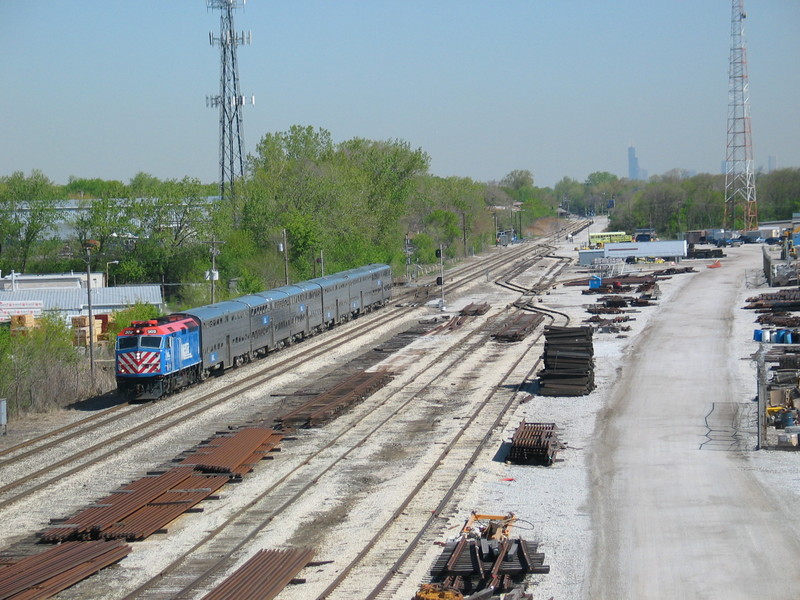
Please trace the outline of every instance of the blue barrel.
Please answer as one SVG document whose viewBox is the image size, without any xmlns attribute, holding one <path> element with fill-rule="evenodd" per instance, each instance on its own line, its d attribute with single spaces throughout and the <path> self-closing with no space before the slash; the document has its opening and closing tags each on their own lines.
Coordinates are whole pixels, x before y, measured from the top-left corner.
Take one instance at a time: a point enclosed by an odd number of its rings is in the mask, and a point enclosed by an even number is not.
<svg viewBox="0 0 800 600">
<path fill-rule="evenodd" d="M 757 330 L 754 330 L 753 339 L 754 341 L 761 342 L 763 339 L 763 331 L 759 329 L 755 329 Z"/>
<path fill-rule="evenodd" d="M 783 330 L 778 330 L 774 332 L 774 342 L 777 343 L 784 343 L 785 337 L 785 331 Z"/>
<path fill-rule="evenodd" d="M 781 414 L 780 418 L 781 424 L 784 429 L 787 427 L 791 427 L 795 425 L 795 411 L 788 411 Z"/>
<path fill-rule="evenodd" d="M 785 333 L 785 337 L 784 340 L 786 344 L 790 344 L 794 343 L 794 335 L 792 331 L 788 329 Z"/>
</svg>

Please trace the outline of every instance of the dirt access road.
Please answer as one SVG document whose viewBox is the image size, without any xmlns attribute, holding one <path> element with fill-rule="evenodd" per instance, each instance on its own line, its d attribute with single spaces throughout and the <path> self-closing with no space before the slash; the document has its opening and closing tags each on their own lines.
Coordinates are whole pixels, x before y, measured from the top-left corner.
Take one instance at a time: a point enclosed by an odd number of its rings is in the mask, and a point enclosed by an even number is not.
<svg viewBox="0 0 800 600">
<path fill-rule="evenodd" d="M 741 292 L 746 270 L 758 270 L 761 262 L 760 247 L 729 248 L 723 268 L 709 269 L 702 265 L 652 319 L 628 351 L 606 408 L 599 414 L 590 464 L 591 502 L 594 537 L 591 573 L 584 589 L 590 599 L 702 598 L 755 599 L 795 597 L 800 574 L 795 562 L 800 556 L 799 519 L 777 489 L 764 487 L 754 472 L 769 460 L 767 452 L 755 452 L 753 439 L 737 445 L 736 415 L 742 428 L 755 417 L 753 403 L 748 401 L 755 393 L 755 380 L 742 375 L 742 335 L 752 334 L 753 313 L 741 317 Z"/>
</svg>

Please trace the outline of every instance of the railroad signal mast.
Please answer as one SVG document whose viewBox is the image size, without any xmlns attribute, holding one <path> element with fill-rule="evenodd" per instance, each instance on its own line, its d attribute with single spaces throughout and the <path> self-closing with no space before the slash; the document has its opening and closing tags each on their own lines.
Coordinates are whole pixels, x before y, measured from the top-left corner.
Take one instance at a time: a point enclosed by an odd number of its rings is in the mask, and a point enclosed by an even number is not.
<svg viewBox="0 0 800 600">
<path fill-rule="evenodd" d="M 243 163 L 243 141 L 242 108 L 247 103 L 255 104 L 255 97 L 245 98 L 240 92 L 236 49 L 238 45 L 250 44 L 252 37 L 251 32 L 242 32 L 238 35 L 234 30 L 233 11 L 243 5 L 246 0 L 207 0 L 207 8 L 221 10 L 219 36 L 214 36 L 213 32 L 209 32 L 209 41 L 212 46 L 218 44 L 220 48 L 220 93 L 216 96 L 206 96 L 207 106 L 220 108 L 219 120 L 220 134 L 220 200 L 232 199 L 234 195 L 234 184 L 237 177 L 241 178 L 244 174 Z"/>
<path fill-rule="evenodd" d="M 752 231 L 758 228 L 758 222 L 754 168 L 752 146 L 748 75 L 743 23 L 746 16 L 744 8 L 744 0 L 732 0 L 731 27 L 731 42 L 729 72 L 729 100 L 727 124 L 727 150 L 726 155 L 724 228 L 736 228 L 736 208 L 739 203 L 742 207 L 742 223 L 745 231 Z"/>
</svg>

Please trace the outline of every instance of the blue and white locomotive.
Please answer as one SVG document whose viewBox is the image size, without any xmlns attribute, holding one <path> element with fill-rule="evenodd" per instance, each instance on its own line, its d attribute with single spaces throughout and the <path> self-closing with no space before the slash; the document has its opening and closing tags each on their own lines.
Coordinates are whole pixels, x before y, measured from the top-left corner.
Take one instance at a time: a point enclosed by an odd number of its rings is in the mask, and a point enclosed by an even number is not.
<svg viewBox="0 0 800 600">
<path fill-rule="evenodd" d="M 128 397 L 140 399 L 155 399 L 233 367 L 242 365 L 268 353 L 387 304 L 391 298 L 392 278 L 390 267 L 381 263 L 366 266 L 208 305 L 148 321 L 135 322 L 119 334 L 116 345 L 116 375 L 118 390 Z"/>
</svg>

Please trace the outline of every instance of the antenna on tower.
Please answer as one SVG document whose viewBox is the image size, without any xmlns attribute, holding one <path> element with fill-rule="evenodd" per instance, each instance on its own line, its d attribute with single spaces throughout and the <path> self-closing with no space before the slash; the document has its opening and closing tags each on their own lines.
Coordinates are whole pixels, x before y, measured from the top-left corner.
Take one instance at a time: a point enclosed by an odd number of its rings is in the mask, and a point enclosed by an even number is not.
<svg viewBox="0 0 800 600">
<path fill-rule="evenodd" d="M 727 144 L 725 176 L 725 207 L 723 228 L 736 228 L 736 206 L 742 204 L 742 223 L 746 232 L 758 229 L 758 222 L 754 168 L 752 147 L 748 75 L 743 23 L 746 16 L 744 9 L 744 0 L 732 0 L 731 27 L 731 41 L 729 75 L 729 100 L 727 124 Z"/>
<path fill-rule="evenodd" d="M 234 31 L 233 11 L 243 5 L 247 0 L 207 0 L 207 8 L 221 10 L 219 36 L 214 36 L 213 32 L 208 33 L 210 45 L 218 44 L 220 48 L 220 95 L 206 97 L 207 106 L 219 107 L 220 135 L 220 200 L 233 199 L 235 178 L 244 176 L 243 159 L 243 132 L 241 107 L 248 103 L 255 104 L 255 97 L 246 97 L 240 94 L 236 49 L 238 45 L 250 44 L 252 37 L 250 32 L 242 32 L 238 34 Z"/>
</svg>

